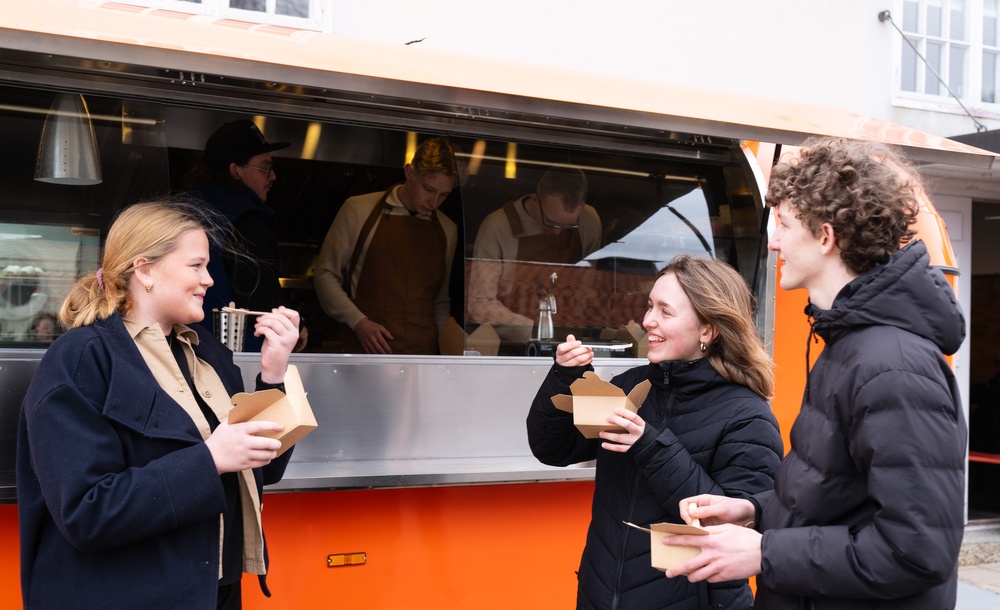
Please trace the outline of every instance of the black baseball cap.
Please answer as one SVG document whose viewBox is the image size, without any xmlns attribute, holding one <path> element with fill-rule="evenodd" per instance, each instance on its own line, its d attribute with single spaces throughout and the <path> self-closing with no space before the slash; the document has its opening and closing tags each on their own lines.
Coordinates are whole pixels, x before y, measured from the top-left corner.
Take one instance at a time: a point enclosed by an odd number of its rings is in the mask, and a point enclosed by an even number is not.
<svg viewBox="0 0 1000 610">
<path fill-rule="evenodd" d="M 244 162 L 253 156 L 286 148 L 290 146 L 290 142 L 268 142 L 257 126 L 251 120 L 238 120 L 224 124 L 209 136 L 206 142 L 203 157 L 206 164 L 215 169 L 225 171 L 230 163 Z"/>
</svg>

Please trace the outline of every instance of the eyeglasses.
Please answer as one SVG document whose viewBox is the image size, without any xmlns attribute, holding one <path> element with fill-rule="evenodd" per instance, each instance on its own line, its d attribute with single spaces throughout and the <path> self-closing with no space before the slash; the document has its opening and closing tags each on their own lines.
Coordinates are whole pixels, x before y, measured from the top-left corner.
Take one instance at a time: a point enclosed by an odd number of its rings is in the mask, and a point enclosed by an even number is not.
<svg viewBox="0 0 1000 610">
<path fill-rule="evenodd" d="M 245 164 L 242 166 L 251 168 L 259 171 L 263 173 L 267 176 L 275 173 L 273 167 L 262 167 L 254 166 L 249 164 Z"/>
<path fill-rule="evenodd" d="M 544 208 L 541 196 L 535 194 L 541 218 L 541 222 L 544 227 L 555 230 L 571 230 L 579 228 L 579 224 L 578 223 L 566 225 L 560 225 L 549 222 L 545 215 Z"/>
</svg>

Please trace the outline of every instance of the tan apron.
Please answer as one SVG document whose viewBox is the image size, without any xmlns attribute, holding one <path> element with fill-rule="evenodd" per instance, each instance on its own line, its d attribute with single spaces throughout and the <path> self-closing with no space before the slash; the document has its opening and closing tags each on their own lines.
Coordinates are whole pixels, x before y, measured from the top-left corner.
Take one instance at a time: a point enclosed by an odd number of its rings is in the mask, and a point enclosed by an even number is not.
<svg viewBox="0 0 1000 610">
<path fill-rule="evenodd" d="M 376 223 L 375 232 L 367 252 L 353 300 L 359 309 L 371 320 L 385 326 L 395 339 L 389 342 L 394 354 L 438 354 L 438 330 L 434 314 L 435 301 L 442 285 L 446 281 L 444 269 L 447 240 L 436 211 L 432 213 L 430 221 L 410 216 L 389 214 L 391 207 L 386 200 L 393 187 L 385 192 L 364 224 L 346 277 L 350 278 L 363 245 Z M 352 353 L 365 353 L 354 332 L 347 332 L 344 337 L 345 351 Z"/>
<path fill-rule="evenodd" d="M 531 263 L 550 263 L 573 264 L 578 263 L 583 257 L 582 242 L 579 229 L 566 229 L 555 235 L 544 233 L 527 236 L 523 235 L 525 229 L 518 214 L 515 201 L 505 205 L 503 209 L 510 226 L 512 235 L 518 238 L 518 246 L 514 281 L 509 293 L 502 298 L 504 304 L 512 311 L 537 321 L 540 299 L 550 287 L 550 277 L 553 271 L 551 267 Z M 558 295 L 559 288 L 557 279 L 556 291 Z M 522 207 L 526 198 L 520 200 Z"/>
</svg>

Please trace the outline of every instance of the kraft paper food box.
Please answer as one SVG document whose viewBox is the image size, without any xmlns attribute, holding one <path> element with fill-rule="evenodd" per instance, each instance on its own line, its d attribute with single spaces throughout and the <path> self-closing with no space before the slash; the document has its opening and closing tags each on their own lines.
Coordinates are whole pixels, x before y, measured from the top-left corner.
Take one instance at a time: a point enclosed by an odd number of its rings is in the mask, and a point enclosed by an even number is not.
<svg viewBox="0 0 1000 610">
<path fill-rule="evenodd" d="M 595 372 L 587 371 L 583 378 L 575 381 L 570 387 L 571 395 L 560 394 L 552 397 L 552 402 L 556 408 L 573 414 L 574 424 L 585 438 L 598 438 L 599 431 L 624 432 L 623 428 L 611 425 L 606 420 L 613 412 L 615 408 L 620 407 L 636 412 L 645 399 L 650 387 L 650 381 L 646 380 L 634 387 L 627 397 L 619 387 L 601 379 Z"/>
<path fill-rule="evenodd" d="M 501 340 L 493 328 L 489 323 L 483 323 L 472 333 L 467 335 L 453 318 L 449 318 L 439 334 L 439 348 L 442 355 L 462 355 L 474 352 L 484 356 L 497 356 Z"/>
<path fill-rule="evenodd" d="M 606 340 L 616 340 L 625 343 L 633 342 L 634 346 L 631 355 L 638 358 L 646 358 L 648 354 L 648 347 L 647 334 L 642 325 L 632 320 L 623 328 L 615 329 L 604 329 L 600 334 L 600 338 Z"/>
<path fill-rule="evenodd" d="M 487 323 L 483 323 L 472 333 L 467 336 L 465 349 L 478 352 L 484 356 L 497 356 L 500 344 L 500 338 L 491 324 Z"/>
<path fill-rule="evenodd" d="M 306 395 L 297 367 L 289 364 L 284 381 L 286 393 L 276 389 L 264 390 L 252 393 L 239 393 L 232 397 L 231 401 L 234 406 L 228 417 L 229 423 L 239 423 L 249 421 L 272 421 L 280 423 L 284 426 L 283 431 L 260 434 L 281 441 L 281 447 L 277 455 L 282 454 L 317 427 L 317 423 Z"/>
<path fill-rule="evenodd" d="M 650 533 L 650 548 L 651 564 L 654 569 L 667 570 L 688 560 L 700 554 L 701 550 L 696 547 L 673 545 L 665 545 L 662 541 L 665 536 L 672 535 L 709 535 L 708 531 L 699 526 L 669 523 L 662 523 L 652 524 L 648 529 L 626 522 L 628 526 Z"/>
</svg>

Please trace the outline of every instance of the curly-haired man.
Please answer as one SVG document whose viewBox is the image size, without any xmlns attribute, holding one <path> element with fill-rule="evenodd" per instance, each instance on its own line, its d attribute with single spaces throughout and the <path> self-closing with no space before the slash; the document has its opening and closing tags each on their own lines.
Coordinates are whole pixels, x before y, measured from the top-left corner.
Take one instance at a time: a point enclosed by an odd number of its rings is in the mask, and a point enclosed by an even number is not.
<svg viewBox="0 0 1000 610">
<path fill-rule="evenodd" d="M 931 268 L 924 243 L 912 240 L 919 184 L 916 174 L 897 151 L 877 144 L 835 139 L 807 140 L 797 157 L 774 168 L 767 198 L 779 221 L 768 247 L 782 260 L 781 288 L 808 290 L 811 333 L 822 337 L 826 345 L 808 376 L 801 408 L 791 434 L 791 449 L 776 475 L 774 490 L 746 500 L 703 495 L 681 501 L 681 514 L 686 520 L 699 519 L 716 535 L 673 537 L 669 541 L 703 548 L 697 557 L 667 572 L 669 578 L 684 574 L 691 580 L 721 581 L 757 575 L 757 608 L 954 608 L 957 588 L 957 559 L 963 533 L 964 459 L 967 433 L 955 377 L 942 355 L 955 353 L 965 336 L 964 318 L 941 271 Z"/>
</svg>

